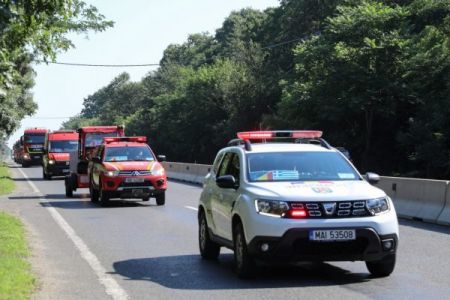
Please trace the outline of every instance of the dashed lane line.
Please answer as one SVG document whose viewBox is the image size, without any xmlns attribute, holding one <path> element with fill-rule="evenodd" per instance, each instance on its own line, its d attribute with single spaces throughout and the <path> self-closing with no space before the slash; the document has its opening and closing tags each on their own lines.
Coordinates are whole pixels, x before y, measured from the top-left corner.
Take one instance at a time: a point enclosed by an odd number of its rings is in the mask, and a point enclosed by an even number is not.
<svg viewBox="0 0 450 300">
<path fill-rule="evenodd" d="M 61 215 L 43 196 L 39 200 L 46 205 L 44 206 L 49 212 L 55 221 L 68 237 L 74 244 L 80 253 L 81 257 L 87 262 L 98 278 L 99 282 L 104 286 L 106 294 L 110 295 L 113 299 L 121 300 L 129 298 L 124 289 L 120 287 L 116 280 L 111 276 L 107 272 L 93 252 L 88 247 Z M 42 194 L 36 186 L 20 168 L 17 168 L 27 181 L 35 193 Z"/>
</svg>

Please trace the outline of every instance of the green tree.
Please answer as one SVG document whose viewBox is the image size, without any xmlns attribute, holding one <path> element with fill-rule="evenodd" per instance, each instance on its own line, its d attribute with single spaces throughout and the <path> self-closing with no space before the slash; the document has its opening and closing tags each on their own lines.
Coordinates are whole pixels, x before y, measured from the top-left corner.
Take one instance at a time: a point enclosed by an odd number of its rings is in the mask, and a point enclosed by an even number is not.
<svg viewBox="0 0 450 300">
<path fill-rule="evenodd" d="M 30 115 L 36 110 L 37 106 L 32 100 L 30 90 L 34 84 L 33 79 L 34 74 L 30 66 L 31 62 L 54 60 L 58 52 L 66 50 L 74 46 L 66 35 L 71 32 L 85 33 L 89 30 L 100 31 L 112 26 L 112 22 L 108 21 L 99 13 L 95 7 L 87 5 L 81 0 L 58 0 L 52 1 L 30 0 L 20 0 L 14 1 L 0 0 L 0 135 L 9 135 L 15 130 L 24 116 Z"/>
<path fill-rule="evenodd" d="M 386 155 L 375 140 L 393 140 L 396 134 L 383 126 L 390 123 L 402 102 L 404 89 L 400 71 L 402 52 L 405 42 L 402 33 L 402 23 L 406 16 L 405 10 L 399 6 L 392 7 L 375 1 L 363 1 L 358 5 L 343 5 L 337 7 L 338 15 L 328 18 L 327 24 L 321 34 L 314 36 L 300 44 L 295 50 L 296 74 L 295 80 L 286 84 L 279 112 L 280 119 L 287 120 L 287 124 L 296 127 L 321 127 L 336 143 L 351 143 L 354 152 L 362 154 L 354 157 L 363 169 L 375 165 L 378 159 Z"/>
</svg>

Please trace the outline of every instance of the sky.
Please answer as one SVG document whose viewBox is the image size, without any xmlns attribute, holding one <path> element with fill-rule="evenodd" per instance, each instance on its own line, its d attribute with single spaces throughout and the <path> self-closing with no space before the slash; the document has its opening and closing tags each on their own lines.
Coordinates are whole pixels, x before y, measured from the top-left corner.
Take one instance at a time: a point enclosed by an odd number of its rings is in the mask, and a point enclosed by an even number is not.
<svg viewBox="0 0 450 300">
<path fill-rule="evenodd" d="M 76 47 L 66 52 L 59 54 L 56 60 L 62 62 L 97 64 L 132 64 L 159 63 L 165 49 L 169 44 L 180 44 L 186 41 L 189 34 L 207 32 L 214 34 L 216 29 L 221 27 L 224 20 L 230 13 L 247 7 L 263 10 L 269 7 L 279 6 L 279 0 L 131 0 L 127 1 L 119 0 L 84 0 L 89 4 L 94 5 L 107 19 L 115 22 L 114 27 L 99 33 L 90 32 L 86 35 L 68 35 Z M 132 81 L 138 81 L 149 72 L 154 70 L 158 67 L 120 68 L 76 67 L 48 64 L 40 64 L 33 66 L 36 72 L 35 85 L 33 89 L 34 101 L 40 106 L 35 114 L 22 120 L 21 126 L 10 138 L 8 143 L 10 147 L 22 135 L 25 128 L 34 127 L 45 127 L 51 130 L 59 129 L 62 123 L 72 116 L 81 112 L 83 99 L 109 83 L 113 78 L 123 72 L 129 73 Z"/>
</svg>

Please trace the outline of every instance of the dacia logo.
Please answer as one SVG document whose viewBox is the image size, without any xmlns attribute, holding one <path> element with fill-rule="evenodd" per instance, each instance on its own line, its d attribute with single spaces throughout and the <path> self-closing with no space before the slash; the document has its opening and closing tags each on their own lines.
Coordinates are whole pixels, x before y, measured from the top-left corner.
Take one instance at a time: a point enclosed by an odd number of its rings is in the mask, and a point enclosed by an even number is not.
<svg viewBox="0 0 450 300">
<path fill-rule="evenodd" d="M 336 209 L 336 204 L 335 202 L 333 203 L 323 203 L 322 205 L 326 215 L 329 216 L 333 215 Z"/>
<path fill-rule="evenodd" d="M 130 174 L 133 176 L 139 176 L 140 174 L 140 172 L 138 171 L 134 171 Z"/>
</svg>

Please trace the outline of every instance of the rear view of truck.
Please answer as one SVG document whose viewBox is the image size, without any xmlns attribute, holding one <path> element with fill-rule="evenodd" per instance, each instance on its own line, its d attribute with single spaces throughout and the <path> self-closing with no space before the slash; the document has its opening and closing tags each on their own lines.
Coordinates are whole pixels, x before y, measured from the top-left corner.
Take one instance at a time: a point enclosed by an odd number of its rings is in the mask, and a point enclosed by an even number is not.
<svg viewBox="0 0 450 300">
<path fill-rule="evenodd" d="M 44 147 L 44 153 L 42 162 L 43 170 L 43 179 L 50 179 L 54 176 L 66 176 L 70 171 L 70 153 L 76 153 L 78 149 L 78 140 L 79 134 L 73 130 L 71 131 L 56 131 L 50 132 L 46 135 Z"/>
</svg>

